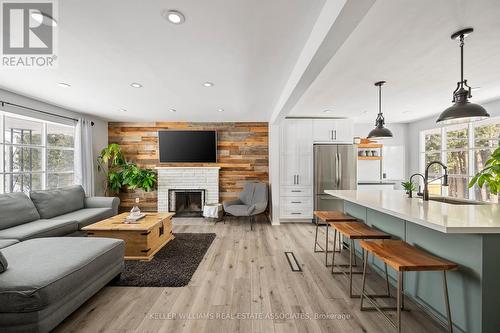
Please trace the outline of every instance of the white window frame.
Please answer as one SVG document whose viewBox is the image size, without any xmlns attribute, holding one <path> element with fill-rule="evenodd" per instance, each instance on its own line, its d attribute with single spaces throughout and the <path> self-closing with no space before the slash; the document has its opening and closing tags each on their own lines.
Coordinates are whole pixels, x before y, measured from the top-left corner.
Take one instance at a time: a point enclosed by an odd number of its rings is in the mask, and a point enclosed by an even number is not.
<svg viewBox="0 0 500 333">
<path fill-rule="evenodd" d="M 455 124 L 451 125 L 448 125 L 437 128 L 428 129 L 420 131 L 419 146 L 419 169 L 421 173 L 425 173 L 425 154 L 429 152 L 425 152 L 425 134 L 438 133 L 441 135 L 441 146 L 440 148 L 441 162 L 447 165 L 447 154 L 450 150 L 447 149 L 447 131 L 458 126 Z M 455 176 L 463 176 L 470 180 L 479 170 L 475 170 L 475 165 L 474 161 L 475 151 L 484 147 L 475 147 L 475 139 L 474 135 L 476 127 L 492 124 L 500 124 L 500 117 L 495 117 L 483 121 L 471 122 L 467 124 L 467 131 L 468 147 L 465 149 L 468 153 L 468 171 L 467 175 L 452 175 Z M 476 200 L 474 188 L 468 188 L 468 196 L 470 200 Z M 441 188 L 441 195 L 447 195 L 447 189 Z M 434 153 L 439 151 L 430 151 Z"/>
<path fill-rule="evenodd" d="M 0 110 L 0 189 L 0 193 L 8 193 L 6 183 L 6 175 L 29 174 L 42 174 L 41 181 L 41 189 L 47 189 L 48 177 L 51 174 L 74 174 L 74 168 L 70 171 L 49 171 L 48 168 L 47 154 L 50 149 L 74 151 L 75 147 L 56 147 L 48 146 L 47 141 L 47 124 L 54 124 L 60 126 L 72 127 L 74 132 L 76 130 L 76 126 L 72 126 L 64 123 L 58 123 L 12 113 Z M 5 146 L 21 147 L 38 148 L 42 150 L 42 170 L 38 171 L 22 172 L 14 172 L 6 171 L 5 159 L 6 155 L 5 150 Z M 42 141 L 40 145 L 32 144 L 20 144 L 6 143 L 5 140 L 5 117 L 15 118 L 40 123 L 42 124 L 42 131 L 41 135 Z"/>
</svg>

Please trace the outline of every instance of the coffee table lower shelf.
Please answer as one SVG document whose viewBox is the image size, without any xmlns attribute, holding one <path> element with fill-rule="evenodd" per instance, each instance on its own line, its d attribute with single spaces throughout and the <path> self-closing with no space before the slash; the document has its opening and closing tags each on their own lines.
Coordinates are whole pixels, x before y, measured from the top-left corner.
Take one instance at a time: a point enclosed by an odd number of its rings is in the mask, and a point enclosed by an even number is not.
<svg viewBox="0 0 500 333">
<path fill-rule="evenodd" d="M 156 253 L 162 249 L 166 244 L 175 238 L 172 234 L 170 238 L 169 238 L 162 244 L 155 249 L 154 250 L 150 250 L 148 255 L 146 256 L 129 256 L 125 255 L 124 258 L 126 260 L 134 260 L 147 261 L 151 261 Z"/>
</svg>

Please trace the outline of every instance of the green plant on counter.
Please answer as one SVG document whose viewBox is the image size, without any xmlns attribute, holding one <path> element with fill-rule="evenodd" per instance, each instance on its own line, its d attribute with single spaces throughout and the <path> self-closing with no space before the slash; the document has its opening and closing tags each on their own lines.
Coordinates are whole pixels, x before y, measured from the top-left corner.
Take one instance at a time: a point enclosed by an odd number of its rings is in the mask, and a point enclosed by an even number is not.
<svg viewBox="0 0 500 333">
<path fill-rule="evenodd" d="M 126 160 L 118 144 L 113 143 L 102 149 L 100 154 L 97 158 L 98 170 L 106 173 L 106 190 L 113 193 L 119 192 L 124 187 L 130 190 L 141 189 L 147 192 L 154 190 L 157 180 L 157 176 L 154 170 L 146 168 L 141 168 L 134 163 Z"/>
<path fill-rule="evenodd" d="M 416 190 L 416 186 L 413 182 L 407 181 L 406 182 L 402 182 L 401 184 L 408 194 L 410 191 L 414 191 Z"/>
<path fill-rule="evenodd" d="M 495 195 L 500 192 L 500 147 L 498 147 L 492 154 L 490 158 L 485 162 L 485 167 L 473 177 L 469 183 L 469 188 L 473 187 L 476 183 L 481 189 L 486 184 L 487 188 L 489 189 L 490 193 Z"/>
</svg>

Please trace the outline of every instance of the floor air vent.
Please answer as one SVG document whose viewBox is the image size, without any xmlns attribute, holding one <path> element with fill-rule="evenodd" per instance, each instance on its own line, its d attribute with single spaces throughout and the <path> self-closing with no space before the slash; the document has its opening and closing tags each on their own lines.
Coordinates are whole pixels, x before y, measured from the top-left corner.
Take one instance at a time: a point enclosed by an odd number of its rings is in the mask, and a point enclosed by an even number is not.
<svg viewBox="0 0 500 333">
<path fill-rule="evenodd" d="M 293 252 L 285 252 L 285 254 L 291 269 L 294 272 L 301 272 L 302 270 L 298 261 L 295 256 Z"/>
</svg>

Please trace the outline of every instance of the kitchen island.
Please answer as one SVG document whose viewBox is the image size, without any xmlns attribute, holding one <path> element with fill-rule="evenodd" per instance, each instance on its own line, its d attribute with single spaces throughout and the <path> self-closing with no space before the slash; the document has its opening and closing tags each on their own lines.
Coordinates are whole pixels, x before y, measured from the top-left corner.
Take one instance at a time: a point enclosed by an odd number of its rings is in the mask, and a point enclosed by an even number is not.
<svg viewBox="0 0 500 333">
<path fill-rule="evenodd" d="M 415 246 L 445 259 L 451 260 L 459 265 L 459 269 L 448 273 L 448 284 L 452 316 L 455 330 L 465 332 L 498 332 L 500 327 L 500 212 L 499 205 L 452 204 L 433 201 L 424 201 L 420 198 L 408 198 L 404 191 L 382 190 L 328 190 L 324 192 L 344 200 L 344 211 L 370 225 L 384 231 Z M 446 322 L 446 315 L 443 294 L 442 275 L 438 272 L 406 272 L 404 278 L 405 293 L 439 320 Z M 381 262 L 370 258 L 371 267 L 381 274 L 384 270 Z M 393 285 L 396 278 L 395 272 L 390 272 Z M 362 251 L 357 246 L 358 256 Z"/>
</svg>

